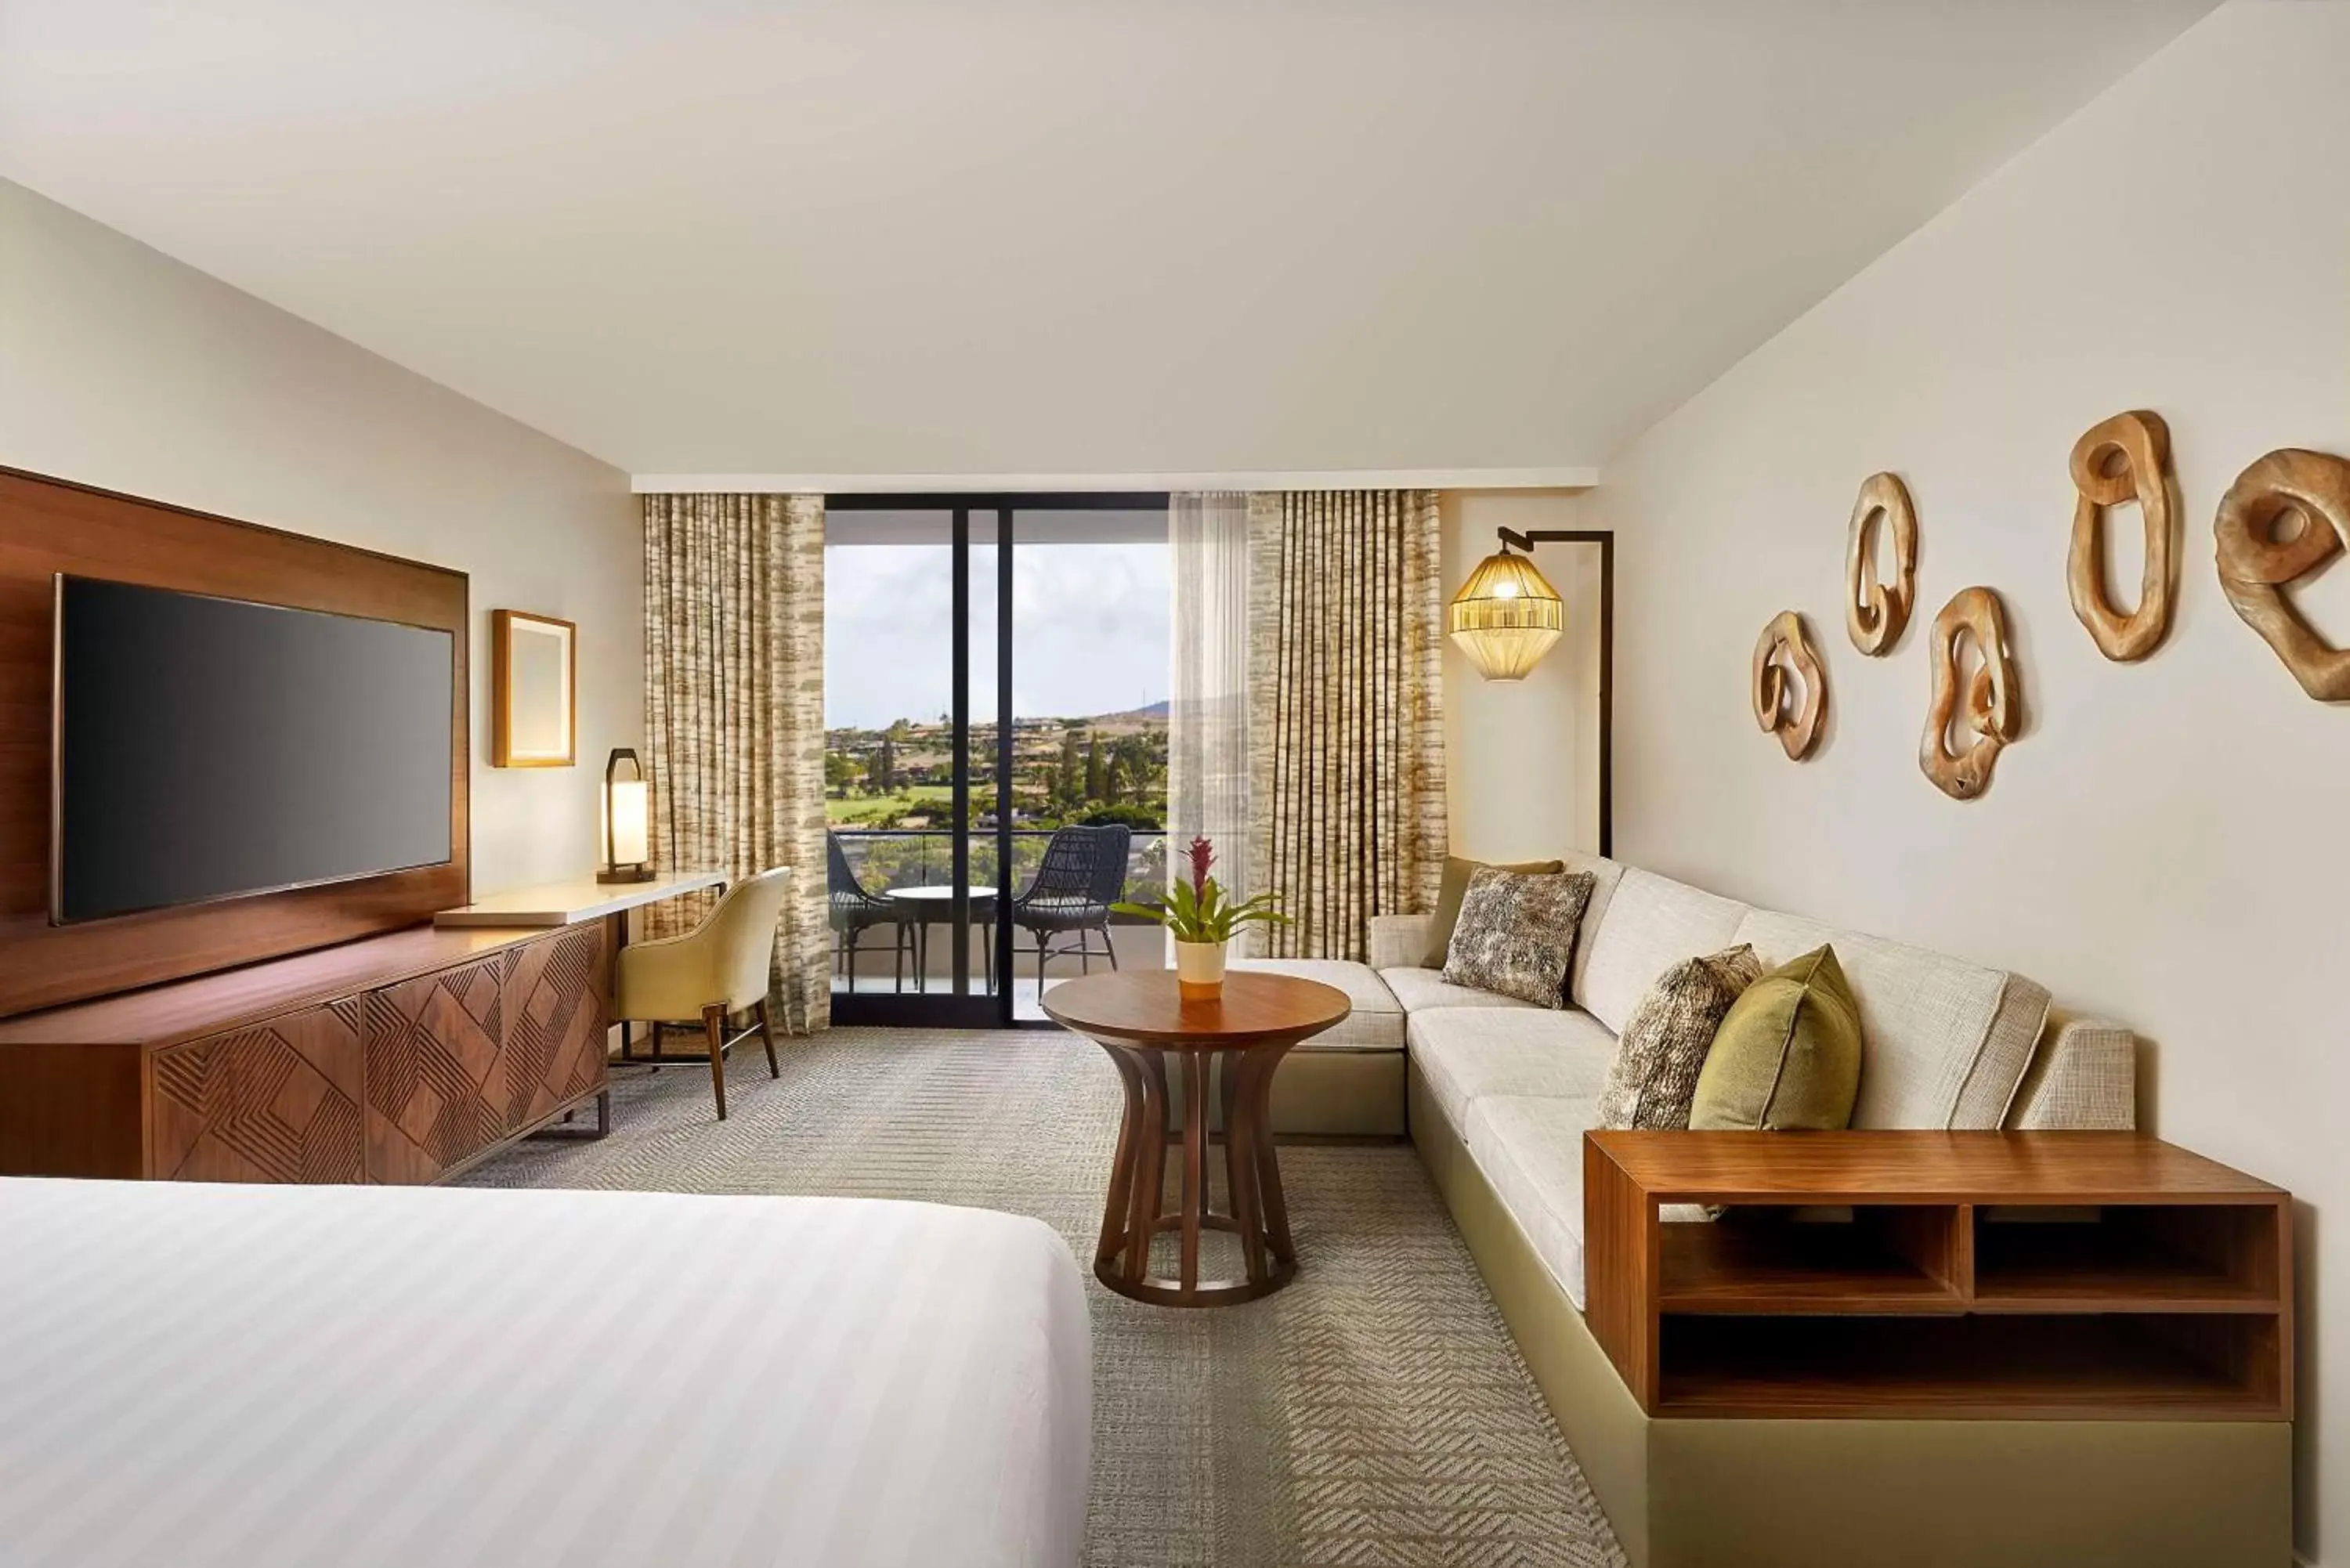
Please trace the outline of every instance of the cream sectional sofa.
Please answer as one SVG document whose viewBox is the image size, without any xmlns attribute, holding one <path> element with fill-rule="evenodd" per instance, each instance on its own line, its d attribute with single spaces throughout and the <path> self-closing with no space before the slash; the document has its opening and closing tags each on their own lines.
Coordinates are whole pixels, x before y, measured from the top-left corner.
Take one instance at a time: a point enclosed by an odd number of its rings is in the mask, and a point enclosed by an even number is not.
<svg viewBox="0 0 2350 1568">
<path fill-rule="evenodd" d="M 1727 1564 L 2241 1562 L 2244 1542 L 2272 1536 L 2288 1476 L 2289 1427 L 2237 1423 L 1651 1419 L 1628 1394 L 1584 1323 L 1582 1148 L 1622 1025 L 1659 973 L 1686 958 L 1747 942 L 1768 967 L 1833 942 L 1861 1008 L 1865 1057 L 1853 1125 L 1865 1128 L 2132 1128 L 2136 1041 L 2126 1028 L 2052 1010 L 2049 992 L 2022 976 L 1733 900 L 1615 861 L 1570 855 L 1568 867 L 1596 878 L 1569 976 L 1569 1007 L 1552 1010 L 1450 984 L 1422 963 L 1430 927 L 1425 915 L 1375 919 L 1369 962 L 1243 961 L 1339 985 L 1357 1006 L 1346 1025 L 1291 1055 L 1274 1085 L 1277 1131 L 1409 1137 L 1416 1144 L 1635 1568 Z M 2149 1488 L 2170 1489 L 2209 1529 L 2178 1529 L 2182 1510 L 2134 1504 Z M 1964 1525 L 1921 1541 L 1920 1511 L 1941 1511 Z M 1985 1498 L 2034 1499 L 2017 1508 L 1982 1509 Z"/>
</svg>

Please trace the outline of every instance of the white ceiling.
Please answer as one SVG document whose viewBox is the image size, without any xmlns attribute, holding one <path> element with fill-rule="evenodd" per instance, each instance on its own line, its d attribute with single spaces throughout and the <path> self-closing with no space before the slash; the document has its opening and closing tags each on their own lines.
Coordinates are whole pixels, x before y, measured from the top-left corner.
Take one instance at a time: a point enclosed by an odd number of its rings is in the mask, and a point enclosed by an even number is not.
<svg viewBox="0 0 2350 1568">
<path fill-rule="evenodd" d="M 898 475 L 1513 468 L 1595 464 L 2209 9 L 2208 0 L 1457 0 L 903 3 L 603 0 L 0 0 L 0 172 L 629 471 Z"/>
</svg>

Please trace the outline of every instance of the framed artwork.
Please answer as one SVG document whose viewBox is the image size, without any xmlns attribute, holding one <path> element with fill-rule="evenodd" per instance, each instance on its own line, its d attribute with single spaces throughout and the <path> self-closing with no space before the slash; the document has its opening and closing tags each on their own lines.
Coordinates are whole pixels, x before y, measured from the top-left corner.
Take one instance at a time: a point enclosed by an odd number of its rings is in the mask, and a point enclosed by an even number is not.
<svg viewBox="0 0 2350 1568">
<path fill-rule="evenodd" d="M 493 610 L 492 706 L 493 712 L 492 764 L 500 767 L 571 766 L 576 763 L 576 627 L 569 621 L 508 609 Z"/>
</svg>

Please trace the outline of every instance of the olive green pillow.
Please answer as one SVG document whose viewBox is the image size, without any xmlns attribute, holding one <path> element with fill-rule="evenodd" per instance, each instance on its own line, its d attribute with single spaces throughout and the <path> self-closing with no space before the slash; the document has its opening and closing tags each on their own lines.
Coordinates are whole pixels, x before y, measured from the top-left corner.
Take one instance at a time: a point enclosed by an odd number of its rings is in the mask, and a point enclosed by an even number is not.
<svg viewBox="0 0 2350 1568">
<path fill-rule="evenodd" d="M 1698 1080 L 1689 1124 L 1695 1130 L 1834 1130 L 1848 1126 L 1856 1096 L 1861 1063 L 1861 1035 L 1856 1002 L 1831 946 L 1823 946 L 1762 977 L 1742 993 L 1722 1020 Z"/>
<path fill-rule="evenodd" d="M 1422 961 L 1422 967 L 1440 970 L 1445 966 L 1451 938 L 1457 925 L 1461 906 L 1472 874 L 1487 864 L 1449 855 L 1446 860 L 1427 952 Z M 1522 874 L 1555 874 L 1565 871 L 1564 862 L 1555 859 L 1546 861 L 1495 865 L 1491 868 Z"/>
</svg>

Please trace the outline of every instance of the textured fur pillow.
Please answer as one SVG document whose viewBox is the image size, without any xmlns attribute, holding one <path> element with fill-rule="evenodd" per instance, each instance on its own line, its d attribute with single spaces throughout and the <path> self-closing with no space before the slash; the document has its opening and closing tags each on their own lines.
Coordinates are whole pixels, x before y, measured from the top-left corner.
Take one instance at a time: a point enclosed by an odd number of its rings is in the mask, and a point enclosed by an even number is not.
<svg viewBox="0 0 2350 1568">
<path fill-rule="evenodd" d="M 1742 945 L 1707 956 L 1690 959 L 1665 971 L 1627 1018 L 1596 1107 L 1596 1126 L 1605 1128 L 1686 1129 L 1697 1085 L 1719 1026 L 1734 1002 L 1761 975 L 1760 964 L 1750 946 Z"/>
<path fill-rule="evenodd" d="M 1441 974 L 1446 982 L 1496 992 L 1554 1009 L 1565 1006 L 1565 985 L 1579 923 L 1596 882 L 1591 873 L 1521 874 L 1485 866 L 1470 877 Z"/>
</svg>

